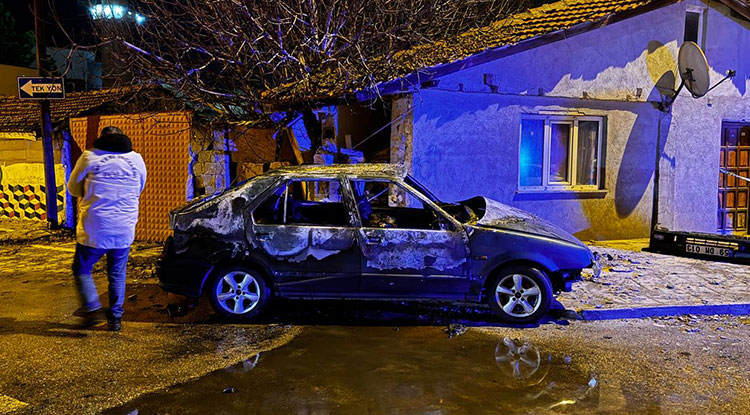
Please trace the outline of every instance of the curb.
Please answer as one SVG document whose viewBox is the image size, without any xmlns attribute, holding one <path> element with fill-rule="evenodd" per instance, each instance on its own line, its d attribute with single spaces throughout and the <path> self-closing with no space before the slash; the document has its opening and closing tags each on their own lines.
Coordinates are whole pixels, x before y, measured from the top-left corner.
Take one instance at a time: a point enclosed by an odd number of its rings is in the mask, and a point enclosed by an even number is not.
<svg viewBox="0 0 750 415">
<path fill-rule="evenodd" d="M 732 315 L 736 316 L 745 315 L 750 315 L 750 303 L 742 304 L 697 305 L 689 306 L 670 306 L 618 309 L 598 310 L 582 310 L 577 313 L 579 320 L 601 320 L 624 319 L 653 317 L 674 316 L 691 314 L 698 315 Z"/>
</svg>

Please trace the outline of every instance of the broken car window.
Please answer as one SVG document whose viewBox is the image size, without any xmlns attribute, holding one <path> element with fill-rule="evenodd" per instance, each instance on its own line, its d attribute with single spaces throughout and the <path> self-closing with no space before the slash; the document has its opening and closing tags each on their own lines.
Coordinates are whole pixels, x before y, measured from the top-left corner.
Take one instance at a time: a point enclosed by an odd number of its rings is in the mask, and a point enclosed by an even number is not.
<svg viewBox="0 0 750 415">
<path fill-rule="evenodd" d="M 363 227 L 413 229 L 430 229 L 435 230 L 450 229 L 451 225 L 437 212 L 430 206 L 423 203 L 420 199 L 404 188 L 396 183 L 388 181 L 374 179 L 368 180 L 351 180 Z"/>
<path fill-rule="evenodd" d="M 261 224 L 284 224 L 283 205 L 287 187 L 286 183 L 285 185 L 281 186 L 272 194 L 265 199 L 253 212 L 253 218 L 256 223 Z"/>
<path fill-rule="evenodd" d="M 404 180 L 406 184 L 414 188 L 423 195 L 425 196 L 433 202 L 440 205 L 441 201 L 428 189 L 413 177 L 411 175 L 407 175 Z"/>
<path fill-rule="evenodd" d="M 334 179 L 312 180 L 289 180 L 285 185 L 280 187 L 253 211 L 253 217 L 256 223 L 260 224 L 297 225 L 339 226 L 350 226 L 349 217 L 341 195 L 341 190 L 338 180 Z"/>
</svg>

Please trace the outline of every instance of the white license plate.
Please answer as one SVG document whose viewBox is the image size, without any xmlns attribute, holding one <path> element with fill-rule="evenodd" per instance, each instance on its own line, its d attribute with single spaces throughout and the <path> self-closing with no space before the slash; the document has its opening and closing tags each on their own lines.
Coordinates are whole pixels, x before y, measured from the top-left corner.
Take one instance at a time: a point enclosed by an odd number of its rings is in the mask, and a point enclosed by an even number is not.
<svg viewBox="0 0 750 415">
<path fill-rule="evenodd" d="M 690 253 L 708 255 L 724 257 L 730 257 L 732 252 L 730 249 L 724 248 L 707 246 L 687 244 L 685 250 L 686 252 Z"/>
</svg>

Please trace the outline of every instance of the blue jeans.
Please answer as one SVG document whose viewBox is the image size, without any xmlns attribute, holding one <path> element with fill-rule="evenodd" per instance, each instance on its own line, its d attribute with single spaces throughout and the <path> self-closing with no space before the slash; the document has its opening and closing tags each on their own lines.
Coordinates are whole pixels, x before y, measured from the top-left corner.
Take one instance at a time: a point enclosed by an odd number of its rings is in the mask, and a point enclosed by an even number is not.
<svg viewBox="0 0 750 415">
<path fill-rule="evenodd" d="M 113 318 L 120 318 L 123 313 L 123 306 L 125 293 L 126 271 L 130 247 L 117 249 L 108 249 L 94 248 L 83 245 L 77 244 L 72 268 L 82 305 L 88 311 L 95 311 L 101 308 L 98 293 L 92 275 L 94 265 L 106 254 L 107 258 L 108 287 L 110 308 L 109 313 Z"/>
</svg>

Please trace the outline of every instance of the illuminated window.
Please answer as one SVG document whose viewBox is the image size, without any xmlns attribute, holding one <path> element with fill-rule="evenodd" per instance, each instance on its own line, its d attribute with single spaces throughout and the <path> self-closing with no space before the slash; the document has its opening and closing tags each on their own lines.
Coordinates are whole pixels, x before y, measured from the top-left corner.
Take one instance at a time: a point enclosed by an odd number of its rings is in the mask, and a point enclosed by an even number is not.
<svg viewBox="0 0 750 415">
<path fill-rule="evenodd" d="M 597 190 L 600 182 L 602 134 L 603 118 L 597 117 L 525 116 L 521 122 L 520 154 L 519 161 L 519 188 L 525 190 Z"/>
</svg>

